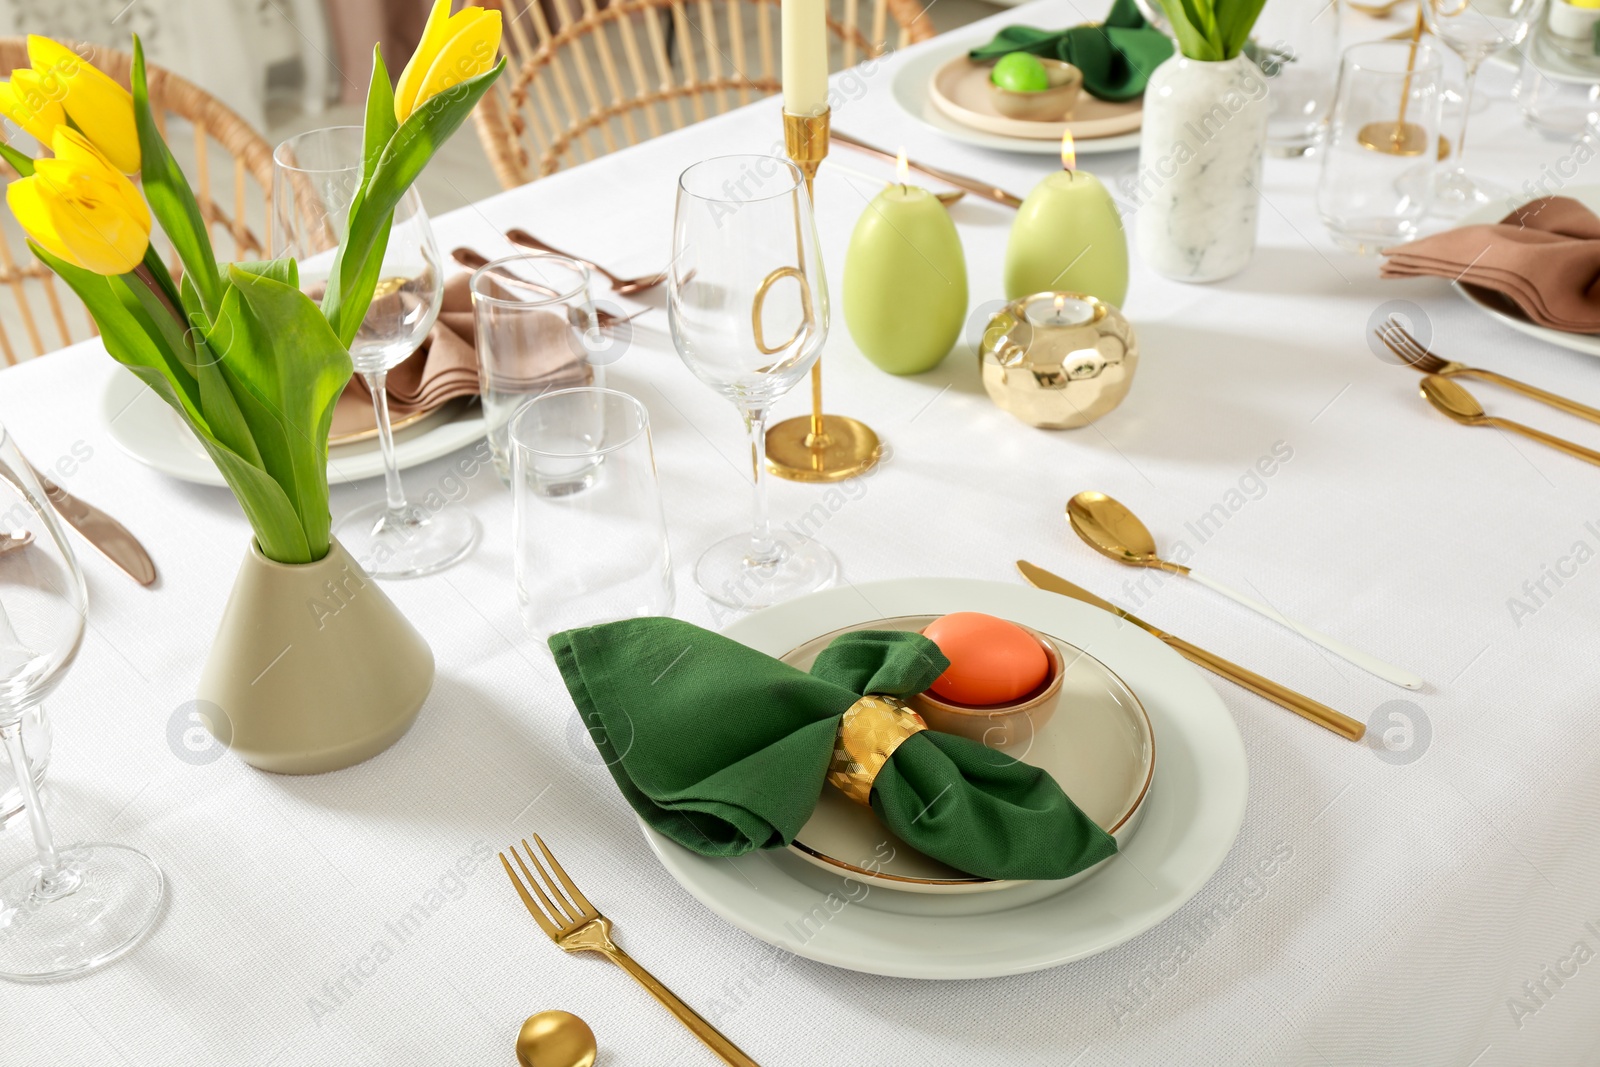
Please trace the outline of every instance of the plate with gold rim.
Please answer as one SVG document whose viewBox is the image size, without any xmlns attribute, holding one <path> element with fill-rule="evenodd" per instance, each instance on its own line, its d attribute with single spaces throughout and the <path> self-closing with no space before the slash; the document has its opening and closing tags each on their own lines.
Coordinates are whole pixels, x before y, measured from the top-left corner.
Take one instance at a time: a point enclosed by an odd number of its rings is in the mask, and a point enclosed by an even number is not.
<svg viewBox="0 0 1600 1067">
<path fill-rule="evenodd" d="M 1081 809 L 1124 848 L 1138 828 L 1155 770 L 1156 745 L 1147 713 L 1127 685 L 1099 660 L 1059 637 L 1043 634 L 1062 654 L 1062 688 L 1049 700 L 1048 719 L 1040 730 L 1022 729 L 995 746 L 997 751 L 1048 771 Z M 825 870 L 903 892 L 952 895 L 998 891 L 1028 884 L 1023 881 L 986 878 L 962 872 L 923 854 L 894 836 L 870 808 L 851 801 L 832 785 L 825 785 L 815 811 L 789 847 L 797 856 Z M 779 657 L 789 664 L 808 671 L 818 654 L 840 634 L 860 629 L 923 630 L 936 616 L 916 615 L 862 622 L 816 637 Z M 1105 862 L 1053 885 L 1052 892 L 1094 874 Z M 1010 731 L 990 730 L 1003 737 Z"/>
<path fill-rule="evenodd" d="M 727 635 L 778 658 L 837 630 L 903 617 L 979 611 L 1014 621 L 1084 650 L 1126 685 L 1147 714 L 1161 761 L 1144 801 L 1140 831 L 1089 879 L 1029 882 L 985 892 L 946 895 L 892 891 L 869 880 L 828 870 L 781 848 L 730 858 L 700 857 L 641 824 L 648 842 L 669 874 L 718 917 L 781 949 L 834 966 L 873 974 L 930 979 L 987 978 L 1050 968 L 1107 950 L 1152 928 L 1197 894 L 1225 859 L 1243 823 L 1249 773 L 1239 731 L 1215 690 L 1187 661 L 1155 638 L 1101 610 L 1045 591 L 1004 583 L 959 579 L 904 579 L 840 587 L 753 613 L 726 628 Z"/>
<path fill-rule="evenodd" d="M 1059 146 L 1064 134 L 1070 132 L 1076 142 L 1137 132 L 1142 124 L 1142 99 L 1116 103 L 1099 99 L 1086 92 L 1081 93 L 1070 120 L 1040 121 L 1016 119 L 1001 114 L 992 102 L 988 85 L 992 65 L 976 63 L 963 54 L 951 58 L 935 70 L 927 85 L 929 98 L 936 108 L 955 121 L 974 130 L 1003 137 L 1047 141 L 1054 147 Z"/>
<path fill-rule="evenodd" d="M 1059 156 L 1062 129 L 1063 123 L 1039 124 L 1058 127 L 1050 136 L 1030 129 L 1031 136 L 1020 136 L 977 127 L 953 117 L 934 99 L 933 84 L 939 71 L 965 56 L 971 47 L 983 41 L 969 41 L 951 44 L 933 43 L 917 46 L 895 72 L 890 88 L 891 97 L 899 108 L 926 126 L 951 139 L 990 149 L 1020 153 Z M 1081 156 L 1137 149 L 1140 142 L 1139 124 L 1142 120 L 1142 109 L 1132 112 L 1140 120 L 1130 124 L 1125 117 L 1120 120 L 1124 125 L 1122 132 L 1113 132 L 1112 127 L 1098 123 L 1081 133 L 1074 128 L 1075 152 Z M 1102 120 L 1113 115 L 1097 106 L 1093 109 Z M 1116 111 L 1130 105 L 1107 105 L 1100 100 L 1093 102 Z"/>
</svg>

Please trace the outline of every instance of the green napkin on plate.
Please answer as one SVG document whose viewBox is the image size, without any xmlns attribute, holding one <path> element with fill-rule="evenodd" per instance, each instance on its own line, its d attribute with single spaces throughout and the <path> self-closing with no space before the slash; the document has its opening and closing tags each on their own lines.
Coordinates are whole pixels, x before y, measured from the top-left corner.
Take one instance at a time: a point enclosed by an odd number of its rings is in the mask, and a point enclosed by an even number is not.
<svg viewBox="0 0 1600 1067">
<path fill-rule="evenodd" d="M 1020 25 L 1003 28 L 991 42 L 968 53 L 973 62 L 992 62 L 1011 52 L 1023 51 L 1068 62 L 1080 69 L 1084 79 L 1084 90 L 1096 97 L 1113 102 L 1129 101 L 1143 93 L 1150 74 L 1175 51 L 1172 39 L 1150 26 L 1132 0 L 1116 0 L 1104 23 L 1075 26 L 1062 31 L 1050 31 Z"/>
<path fill-rule="evenodd" d="M 559 633 L 549 640 L 560 672 L 597 747 L 626 799 L 652 827 L 695 853 L 729 857 L 789 844 L 810 816 L 821 793 L 841 716 L 863 694 L 906 696 L 926 689 L 949 665 L 937 646 L 917 633 L 861 630 L 836 638 L 807 673 L 713 632 L 670 618 L 652 616 Z M 907 844 L 958 869 L 991 879 L 1062 879 L 1114 854 L 1116 843 L 1074 804 L 1047 773 L 968 739 L 929 730 L 917 733 L 898 747 L 875 779 L 869 803 L 886 825 Z"/>
</svg>

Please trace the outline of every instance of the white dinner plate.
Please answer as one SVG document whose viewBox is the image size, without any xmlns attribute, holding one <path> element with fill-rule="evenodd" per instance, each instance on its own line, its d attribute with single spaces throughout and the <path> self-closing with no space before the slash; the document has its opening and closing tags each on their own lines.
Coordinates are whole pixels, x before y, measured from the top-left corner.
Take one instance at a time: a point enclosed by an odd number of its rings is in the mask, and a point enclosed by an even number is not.
<svg viewBox="0 0 1600 1067">
<path fill-rule="evenodd" d="M 891 84 L 891 96 L 901 109 L 923 124 L 952 139 L 982 147 L 1003 151 L 1058 156 L 1061 150 L 1060 141 L 1004 136 L 971 128 L 946 115 L 932 100 L 929 89 L 932 79 L 942 66 L 971 49 L 971 42 L 926 50 L 903 64 L 896 73 Z M 1080 156 L 1136 149 L 1140 142 L 1140 133 L 1135 131 L 1118 135 L 1075 140 L 1075 151 Z"/>
<path fill-rule="evenodd" d="M 1015 729 L 991 728 L 984 739 L 1009 756 L 1046 770 L 1087 816 L 1125 847 L 1139 826 L 1156 764 L 1156 746 L 1148 716 L 1131 690 L 1099 660 L 1062 639 L 1046 634 L 1061 654 L 1062 687 L 1044 703 L 1048 718 L 1036 732 L 1025 717 Z M 852 801 L 836 788 L 827 784 L 812 815 L 789 847 L 797 856 L 826 870 L 895 891 L 951 895 L 998 891 L 1028 884 L 1024 881 L 986 878 L 959 871 L 912 848 L 890 832 L 871 808 Z M 867 621 L 817 637 L 780 657 L 788 663 L 808 672 L 818 655 L 842 632 L 861 629 L 921 631 L 938 616 L 918 615 Z M 1043 897 L 1095 874 L 1100 863 L 1067 879 L 1040 884 L 1032 895 Z"/>
<path fill-rule="evenodd" d="M 980 610 L 1071 641 L 1105 664 L 1136 694 L 1148 714 L 1160 752 L 1160 769 L 1145 801 L 1142 827 L 1130 844 L 1092 877 L 1038 900 L 1039 882 L 990 893 L 944 896 L 891 892 L 826 872 L 783 850 L 756 852 L 732 859 L 700 857 L 641 824 L 653 850 L 671 875 L 714 913 L 756 937 L 790 952 L 838 967 L 887 976 L 939 979 L 985 978 L 1044 969 L 1103 952 L 1155 926 L 1197 893 L 1223 862 L 1242 824 L 1247 796 L 1247 767 L 1241 734 L 1217 694 L 1192 666 L 1155 638 L 1094 607 L 1026 586 L 961 579 L 902 579 L 827 590 L 751 614 L 726 629 L 728 636 L 777 657 L 817 636 L 858 623 L 898 616 Z"/>
<path fill-rule="evenodd" d="M 216 486 L 227 485 L 219 470 L 178 415 L 132 373 L 120 367 L 110 379 L 102 397 L 102 415 L 116 443 L 133 458 L 168 475 L 194 483 Z M 395 433 L 398 466 L 403 470 L 449 454 L 484 438 L 485 424 L 479 405 L 460 400 L 449 402 L 437 412 Z M 329 447 L 329 484 L 343 484 L 384 475 L 384 465 L 376 438 Z"/>
<path fill-rule="evenodd" d="M 1528 335 L 1568 349 L 1600 357 L 1600 335 L 1580 334 L 1551 329 L 1532 322 L 1510 299 L 1497 292 L 1457 281 L 1451 284 L 1465 300 L 1511 328 Z M 1456 225 L 1461 226 L 1494 223 L 1505 217 L 1512 210 L 1502 205 L 1489 205 L 1463 217 Z M 1585 185 L 1562 188 L 1557 195 L 1573 198 L 1600 214 L 1600 186 Z"/>
</svg>

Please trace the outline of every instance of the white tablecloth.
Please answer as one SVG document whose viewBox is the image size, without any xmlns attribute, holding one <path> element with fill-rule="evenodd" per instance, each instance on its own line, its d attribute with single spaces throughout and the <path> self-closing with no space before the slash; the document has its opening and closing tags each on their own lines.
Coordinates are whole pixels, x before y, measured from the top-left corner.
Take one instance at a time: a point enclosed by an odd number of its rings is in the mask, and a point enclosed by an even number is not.
<svg viewBox="0 0 1600 1067">
<path fill-rule="evenodd" d="M 1374 358 L 1364 336 L 1376 308 L 1398 298 L 1421 305 L 1440 351 L 1600 404 L 1600 363 L 1527 340 L 1464 306 L 1441 282 L 1379 283 L 1374 263 L 1337 252 L 1315 217 L 1315 161 L 1270 161 L 1266 169 L 1259 249 L 1247 271 L 1215 286 L 1178 286 L 1135 266 L 1129 306 L 1144 357 L 1127 404 L 1088 430 L 1035 432 L 987 401 L 967 350 L 919 378 L 892 378 L 864 362 L 837 318 L 825 359 L 828 409 L 868 419 L 893 448 L 881 475 L 842 490 L 774 483 L 778 523 L 824 501 L 830 516 L 817 535 L 838 552 L 848 582 L 925 574 L 1015 582 L 1013 559 L 1036 560 L 1174 630 L 1389 731 L 1397 755 L 1343 741 L 1219 679 L 1248 746 L 1252 797 L 1241 837 L 1218 875 L 1175 917 L 1119 949 L 1042 974 L 958 984 L 877 979 L 786 956 L 774 973 L 766 947 L 711 915 L 662 872 L 581 730 L 552 665 L 521 631 L 511 585 L 508 492 L 485 470 L 461 490 L 487 532 L 471 560 L 439 576 L 386 587 L 435 648 L 439 679 L 419 722 L 395 748 L 358 768 L 315 778 L 265 776 L 226 756 L 196 765 L 169 742 L 250 535 L 228 493 L 169 481 L 117 451 L 96 411 L 111 362 L 90 344 L 0 374 L 0 417 L 41 467 L 81 454 L 64 485 L 118 515 L 151 548 L 163 580 L 148 592 L 85 549 L 93 608 L 84 650 L 51 705 L 57 733 L 49 787 L 61 839 L 114 839 L 148 850 L 170 875 L 170 907 L 150 940 L 114 967 L 65 985 L 0 988 L 0 1062 L 10 1065 L 415 1065 L 508 1063 L 518 1022 L 536 1009 L 564 1007 L 588 1018 L 615 1066 L 711 1063 L 711 1057 L 624 975 L 594 958 L 566 958 L 539 936 L 491 854 L 533 830 L 549 838 L 636 956 L 764 1064 L 1594 1065 L 1600 1056 L 1600 721 L 1594 663 L 1600 628 L 1600 471 L 1527 442 L 1454 425 L 1422 404 L 1414 372 Z M 441 244 L 497 253 L 496 229 L 519 224 L 625 272 L 653 270 L 668 258 L 674 174 L 694 159 L 780 144 L 776 103 L 766 102 L 438 219 Z M 705 625 L 716 621 L 689 573 L 699 549 L 747 521 L 740 420 L 674 356 L 660 311 L 650 314 L 610 380 L 649 405 L 679 580 L 678 615 Z M 1146 582 L 1078 544 L 1063 522 L 1063 501 L 1085 487 L 1111 491 L 1149 521 L 1162 545 L 1190 544 L 1196 566 L 1246 586 L 1290 615 L 1421 671 L 1432 687 L 1406 695 L 1191 584 Z M 1025 193 L 1051 161 L 989 154 L 951 143 L 906 119 L 890 101 L 891 58 L 836 110 L 836 127 Z M 1474 119 L 1474 163 L 1517 184 L 1572 155 L 1522 129 L 1501 71 L 1488 71 L 1492 106 Z M 976 307 L 997 295 L 1009 211 L 970 199 L 957 209 Z M 818 222 L 836 295 L 847 236 L 873 187 L 823 171 Z M 1481 386 L 1496 410 L 1600 446 L 1600 430 Z M 456 486 L 443 460 L 407 474 L 413 494 Z M 1135 172 L 1136 153 L 1083 160 L 1108 180 Z M 26 832 L 14 821 L 0 841 L 7 867 L 27 854 Z M 336 514 L 380 492 L 373 482 L 334 490 Z M 1040 25 L 1082 16 L 1052 0 L 1024 13 Z M 835 158 L 856 168 L 877 166 L 838 147 Z"/>
</svg>

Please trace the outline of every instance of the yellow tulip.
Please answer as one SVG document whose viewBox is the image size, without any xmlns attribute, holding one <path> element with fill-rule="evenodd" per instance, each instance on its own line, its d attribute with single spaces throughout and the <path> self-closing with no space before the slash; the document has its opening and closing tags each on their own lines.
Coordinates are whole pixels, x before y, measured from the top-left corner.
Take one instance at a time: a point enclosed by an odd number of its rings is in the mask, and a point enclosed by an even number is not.
<svg viewBox="0 0 1600 1067">
<path fill-rule="evenodd" d="M 451 0 L 436 0 L 428 18 L 421 41 L 399 78 L 395 93 L 395 115 L 402 123 L 428 100 L 451 87 L 487 71 L 494 66 L 502 32 L 500 11 L 469 6 L 451 16 Z"/>
<path fill-rule="evenodd" d="M 66 114 L 91 143 L 125 175 L 139 172 L 141 157 L 131 94 L 112 79 L 66 47 L 48 38 L 31 35 L 27 39 L 28 58 L 44 95 L 59 102 Z"/>
<path fill-rule="evenodd" d="M 68 126 L 57 127 L 51 145 L 55 158 L 37 160 L 34 176 L 11 181 L 6 190 L 6 201 L 27 235 L 52 254 L 72 264 L 102 275 L 125 275 L 141 262 L 148 246 L 152 222 L 148 208 L 132 182 L 91 142 Z"/>
<path fill-rule="evenodd" d="M 59 100 L 46 93 L 38 73 L 29 68 L 13 70 L 10 82 L 0 82 L 0 112 L 45 146 L 51 143 L 54 130 L 66 122 L 65 110 Z"/>
</svg>

